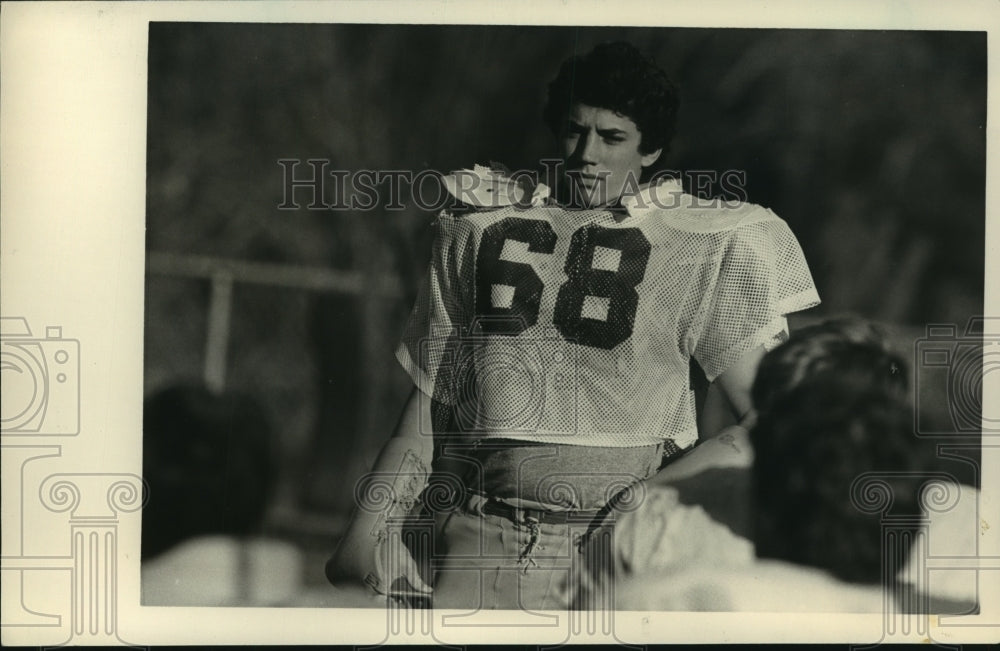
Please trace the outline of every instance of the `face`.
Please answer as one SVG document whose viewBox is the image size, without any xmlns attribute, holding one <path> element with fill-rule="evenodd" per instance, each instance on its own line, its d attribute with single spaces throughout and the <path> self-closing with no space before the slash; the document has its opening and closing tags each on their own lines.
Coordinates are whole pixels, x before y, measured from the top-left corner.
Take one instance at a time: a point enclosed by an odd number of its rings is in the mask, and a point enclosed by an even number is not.
<svg viewBox="0 0 1000 651">
<path fill-rule="evenodd" d="M 573 191 L 574 202 L 593 208 L 617 204 L 624 191 L 637 189 L 642 169 L 654 163 L 662 151 L 658 149 L 648 154 L 639 153 L 641 134 L 634 121 L 611 110 L 577 103 L 572 106 L 567 119 L 567 126 L 560 139 L 566 172 Z"/>
</svg>

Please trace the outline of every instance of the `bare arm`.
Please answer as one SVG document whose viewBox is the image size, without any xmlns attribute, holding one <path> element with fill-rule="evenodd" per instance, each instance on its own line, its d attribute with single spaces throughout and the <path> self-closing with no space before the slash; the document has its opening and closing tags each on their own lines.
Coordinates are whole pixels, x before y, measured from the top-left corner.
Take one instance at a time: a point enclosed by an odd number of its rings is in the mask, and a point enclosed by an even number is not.
<svg viewBox="0 0 1000 651">
<path fill-rule="evenodd" d="M 716 379 L 706 399 L 705 409 L 713 409 L 720 413 L 709 415 L 702 419 L 703 426 L 728 422 L 728 426 L 702 432 L 701 440 L 693 450 L 664 468 L 649 481 L 657 484 L 663 484 L 694 475 L 710 468 L 730 467 L 735 468 L 747 468 L 752 463 L 753 455 L 749 440 L 748 430 L 753 424 L 755 416 L 752 406 L 751 389 L 758 365 L 765 352 L 762 346 L 746 354 Z"/>
<path fill-rule="evenodd" d="M 728 400 L 729 405 L 740 426 L 749 429 L 753 424 L 756 418 L 753 408 L 751 391 L 758 366 L 765 353 L 764 347 L 760 346 L 747 353 L 718 377 L 716 381 Z"/>
<path fill-rule="evenodd" d="M 698 426 L 699 438 L 703 441 L 714 436 L 727 427 L 737 424 L 739 419 L 719 383 L 714 381 L 708 388 L 698 415 Z"/>
<path fill-rule="evenodd" d="M 427 482 L 433 458 L 433 440 L 430 432 L 421 433 L 421 422 L 430 423 L 430 399 L 413 389 L 404 407 L 393 436 L 383 446 L 371 472 L 361 479 L 366 484 L 355 494 L 364 496 L 356 507 L 350 523 L 335 552 L 326 565 L 326 576 L 333 584 L 348 581 L 363 581 L 381 593 L 388 594 L 396 579 L 404 576 L 415 590 L 426 593 L 432 590 L 422 581 L 410 553 L 397 541 L 387 544 L 388 519 L 407 515 Z"/>
</svg>

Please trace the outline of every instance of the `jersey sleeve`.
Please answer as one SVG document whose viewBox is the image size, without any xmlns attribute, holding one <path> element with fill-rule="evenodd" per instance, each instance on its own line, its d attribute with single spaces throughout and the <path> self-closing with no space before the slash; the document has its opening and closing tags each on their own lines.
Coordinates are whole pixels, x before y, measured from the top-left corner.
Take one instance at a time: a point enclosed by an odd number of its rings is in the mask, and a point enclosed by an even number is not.
<svg viewBox="0 0 1000 651">
<path fill-rule="evenodd" d="M 720 248 L 713 257 L 712 281 L 704 297 L 695 339 L 696 343 L 693 353 L 709 380 L 713 380 L 748 352 L 762 345 L 769 350 L 787 338 L 787 314 L 817 305 L 820 300 L 799 243 L 785 222 L 769 211 L 762 210 L 762 217 L 735 227 L 718 240 Z"/>
<path fill-rule="evenodd" d="M 455 403 L 450 377 L 455 347 L 465 329 L 471 309 L 472 288 L 463 279 L 473 278 L 472 271 L 474 245 L 471 226 L 463 220 L 444 212 L 438 216 L 430 266 L 419 289 L 417 297 L 396 352 L 397 359 L 421 391 L 439 401 L 448 404 Z"/>
</svg>

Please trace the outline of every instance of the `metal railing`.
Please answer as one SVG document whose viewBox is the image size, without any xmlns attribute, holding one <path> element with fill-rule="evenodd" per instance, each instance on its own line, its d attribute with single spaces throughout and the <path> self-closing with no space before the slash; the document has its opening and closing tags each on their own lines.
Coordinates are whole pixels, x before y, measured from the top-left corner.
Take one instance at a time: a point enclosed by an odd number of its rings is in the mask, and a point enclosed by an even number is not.
<svg viewBox="0 0 1000 651">
<path fill-rule="evenodd" d="M 151 251 L 147 253 L 146 265 L 147 273 L 165 276 L 204 279 L 211 283 L 203 371 L 205 385 L 212 391 L 224 390 L 226 382 L 226 367 L 232 307 L 232 291 L 235 283 L 252 284 L 300 290 L 352 295 L 372 299 L 398 298 L 403 295 L 402 284 L 397 277 L 390 275 L 372 276 L 356 271 L 337 270 L 313 266 L 252 262 L 228 258 L 157 251 Z"/>
</svg>

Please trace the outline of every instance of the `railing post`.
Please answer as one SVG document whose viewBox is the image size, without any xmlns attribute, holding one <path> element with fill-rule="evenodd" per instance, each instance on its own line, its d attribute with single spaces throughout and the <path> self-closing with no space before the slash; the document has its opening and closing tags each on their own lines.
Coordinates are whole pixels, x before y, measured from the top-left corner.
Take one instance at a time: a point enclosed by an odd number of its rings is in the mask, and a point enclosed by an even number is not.
<svg viewBox="0 0 1000 651">
<path fill-rule="evenodd" d="M 212 391 L 218 393 L 224 390 L 226 382 L 226 364 L 232 302 L 233 277 L 231 273 L 221 269 L 215 271 L 211 278 L 212 287 L 208 315 L 204 370 L 204 379 L 207 387 Z"/>
</svg>

